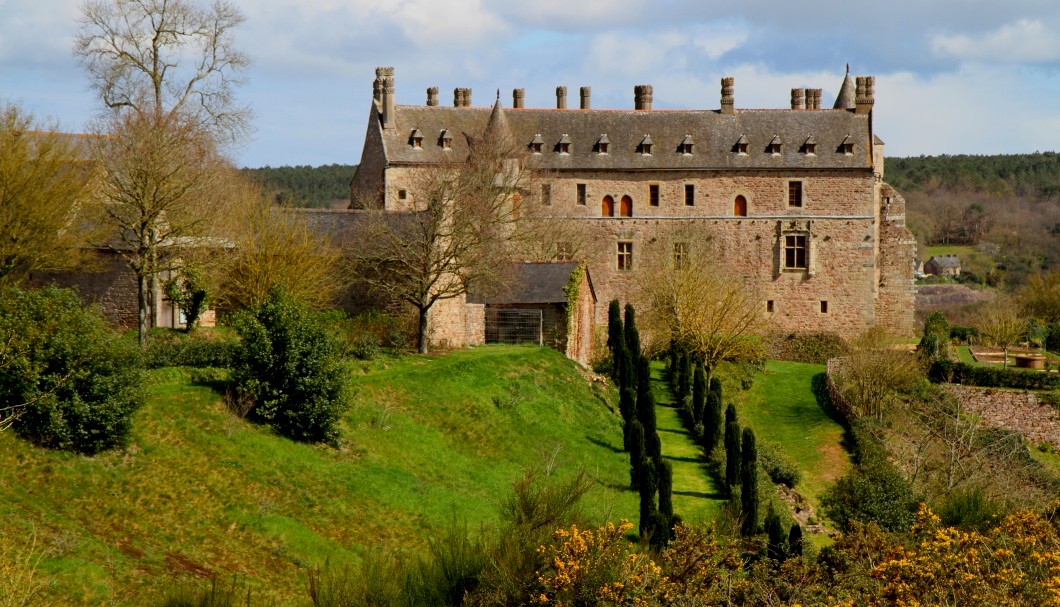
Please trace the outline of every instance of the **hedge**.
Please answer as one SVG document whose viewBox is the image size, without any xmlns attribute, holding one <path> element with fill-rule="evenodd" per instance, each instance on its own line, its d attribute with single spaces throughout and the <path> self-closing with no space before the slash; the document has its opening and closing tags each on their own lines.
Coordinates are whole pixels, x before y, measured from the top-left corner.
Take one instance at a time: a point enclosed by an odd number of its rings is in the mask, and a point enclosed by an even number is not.
<svg viewBox="0 0 1060 607">
<path fill-rule="evenodd" d="M 1054 390 L 1060 388 L 1060 375 L 1045 373 L 1037 371 L 1008 368 L 992 368 L 951 361 L 941 360 L 933 363 L 929 371 L 929 379 L 936 383 L 955 383 L 972 386 L 1038 390 Z"/>
</svg>

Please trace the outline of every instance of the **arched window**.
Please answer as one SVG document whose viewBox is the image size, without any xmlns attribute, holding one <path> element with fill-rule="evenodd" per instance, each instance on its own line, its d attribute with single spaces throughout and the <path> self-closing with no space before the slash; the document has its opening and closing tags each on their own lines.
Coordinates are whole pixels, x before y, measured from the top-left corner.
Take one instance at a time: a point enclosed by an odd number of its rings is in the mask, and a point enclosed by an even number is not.
<svg viewBox="0 0 1060 607">
<path fill-rule="evenodd" d="M 620 216 L 625 217 L 633 217 L 633 202 L 631 196 L 625 195 L 621 198 L 620 205 Z"/>
<path fill-rule="evenodd" d="M 742 195 L 737 195 L 734 202 L 733 216 L 747 216 L 747 202 L 746 198 Z"/>
<path fill-rule="evenodd" d="M 601 212 L 601 216 L 608 217 L 614 217 L 615 213 L 615 206 L 613 197 L 607 194 L 602 201 Z"/>
</svg>

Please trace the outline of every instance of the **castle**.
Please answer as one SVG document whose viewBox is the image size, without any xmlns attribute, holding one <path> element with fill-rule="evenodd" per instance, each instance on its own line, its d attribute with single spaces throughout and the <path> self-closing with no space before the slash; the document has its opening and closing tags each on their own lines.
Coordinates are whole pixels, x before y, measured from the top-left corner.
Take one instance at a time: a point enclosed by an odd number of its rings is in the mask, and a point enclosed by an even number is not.
<svg viewBox="0 0 1060 607">
<path fill-rule="evenodd" d="M 791 89 L 790 107 L 775 109 L 737 109 L 732 78 L 721 79 L 720 109 L 654 110 L 652 86 L 635 85 L 633 110 L 593 110 L 590 87 L 581 87 L 578 108 L 568 108 L 566 87 L 556 88 L 556 108 L 525 108 L 525 90 L 515 89 L 510 109 L 497 100 L 492 107 L 472 107 L 470 89 L 456 88 L 452 107 L 439 105 L 438 88 L 429 87 L 425 106 L 396 105 L 393 68 L 378 68 L 361 161 L 351 185 L 351 208 L 403 211 L 415 208 L 414 176 L 432 165 L 466 157 L 469 139 L 491 130 L 503 132 L 525 148 L 543 179 L 528 200 L 583 226 L 588 237 L 577 258 L 590 270 L 596 298 L 595 323 L 605 323 L 607 303 L 614 297 L 625 301 L 650 270 L 642 261 L 671 243 L 659 236 L 685 226 L 709 231 L 722 253 L 717 261 L 755 284 L 763 294 L 762 309 L 776 330 L 787 332 L 835 332 L 849 338 L 877 325 L 893 335 L 910 336 L 913 332 L 915 240 L 905 226 L 905 201 L 884 180 L 884 145 L 873 129 L 874 78 L 845 75 L 833 108 L 821 108 L 822 89 Z M 471 344 L 464 301 L 453 301 L 448 310 L 439 310 L 435 340 Z M 567 243 L 555 242 L 555 257 L 568 258 Z"/>
</svg>

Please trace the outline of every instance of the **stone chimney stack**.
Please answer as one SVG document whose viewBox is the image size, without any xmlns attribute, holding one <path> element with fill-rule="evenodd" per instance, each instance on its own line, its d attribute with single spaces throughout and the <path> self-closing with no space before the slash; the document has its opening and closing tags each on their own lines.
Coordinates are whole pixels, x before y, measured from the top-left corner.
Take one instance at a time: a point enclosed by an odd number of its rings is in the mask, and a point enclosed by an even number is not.
<svg viewBox="0 0 1060 607">
<path fill-rule="evenodd" d="M 470 107 L 471 103 L 471 99 L 472 89 L 468 88 L 454 88 L 454 107 Z"/>
<path fill-rule="evenodd" d="M 377 68 L 377 78 L 380 84 L 381 92 L 381 98 L 380 102 L 381 108 L 382 121 L 384 129 L 389 129 L 394 128 L 395 110 L 395 93 L 394 70 L 393 66 L 392 67 Z"/>
<path fill-rule="evenodd" d="M 383 89 L 382 85 L 383 71 L 385 69 L 380 67 L 376 69 L 376 76 L 373 82 L 373 99 L 377 104 L 381 104 L 382 100 L 382 95 Z"/>
<path fill-rule="evenodd" d="M 874 90 L 875 80 L 873 76 L 860 76 L 856 78 L 855 114 L 870 114 L 874 103 Z"/>
<path fill-rule="evenodd" d="M 801 110 L 805 108 L 804 100 L 805 92 L 803 88 L 791 88 L 791 110 Z"/>
<path fill-rule="evenodd" d="M 429 87 L 427 90 L 427 99 L 426 104 L 431 107 L 438 106 L 439 102 L 438 96 L 439 92 L 438 87 Z"/>
<path fill-rule="evenodd" d="M 636 85 L 634 88 L 634 95 L 635 99 L 634 108 L 636 110 L 650 111 L 652 109 L 653 95 L 653 89 L 652 85 Z"/>
<path fill-rule="evenodd" d="M 725 77 L 721 79 L 721 107 L 720 114 L 734 114 L 734 77 Z"/>
<path fill-rule="evenodd" d="M 519 88 L 513 90 L 513 108 L 519 109 L 524 108 L 525 93 L 525 89 Z"/>
<path fill-rule="evenodd" d="M 584 86 L 580 88 L 580 109 L 587 110 L 591 108 L 591 88 L 588 86 Z"/>
<path fill-rule="evenodd" d="M 556 109 L 567 109 L 567 86 L 558 86 L 556 89 Z"/>
<path fill-rule="evenodd" d="M 822 89 L 806 89 L 806 110 L 817 110 L 821 109 L 821 101 Z"/>
</svg>

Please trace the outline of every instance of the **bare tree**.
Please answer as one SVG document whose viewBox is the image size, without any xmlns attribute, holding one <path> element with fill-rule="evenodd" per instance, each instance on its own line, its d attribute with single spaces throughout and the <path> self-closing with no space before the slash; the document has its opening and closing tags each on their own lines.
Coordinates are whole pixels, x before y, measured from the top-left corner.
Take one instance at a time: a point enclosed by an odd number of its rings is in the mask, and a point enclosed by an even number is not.
<svg viewBox="0 0 1060 607">
<path fill-rule="evenodd" d="M 75 53 L 82 62 L 104 105 L 112 110 L 131 110 L 142 115 L 168 119 L 177 114 L 193 120 L 198 127 L 233 140 L 245 133 L 251 116 L 249 108 L 235 103 L 233 88 L 242 83 L 242 73 L 249 64 L 248 58 L 234 47 L 233 30 L 245 19 L 236 7 L 225 0 L 215 0 L 209 8 L 199 7 L 190 0 L 89 0 L 82 6 L 81 29 L 75 43 Z"/>
<path fill-rule="evenodd" d="M 79 246 L 87 235 L 83 222 L 77 221 L 76 214 L 86 198 L 87 186 L 91 178 L 91 168 L 72 137 L 59 133 L 54 125 L 41 125 L 15 105 L 0 107 L 0 280 L 17 280 L 33 270 L 52 270 L 68 267 L 75 262 Z"/>
<path fill-rule="evenodd" d="M 355 254 L 359 275 L 373 288 L 392 298 L 410 303 L 419 314 L 418 350 L 427 354 L 429 346 L 428 312 L 438 301 L 456 298 L 471 292 L 487 294 L 499 287 L 509 274 L 510 262 L 514 258 L 513 235 L 517 233 L 520 199 L 527 195 L 530 174 L 522 155 L 507 137 L 491 137 L 489 133 L 473 143 L 466 161 L 440 164 L 422 168 L 413 179 L 409 192 L 415 207 L 409 212 L 370 211 L 361 227 Z"/>
<path fill-rule="evenodd" d="M 161 272 L 177 270 L 191 256 L 204 249 L 229 246 L 224 224 L 234 218 L 233 205 L 241 201 L 226 191 L 234 170 L 218 152 L 212 136 L 178 115 L 161 116 L 125 113 L 112 117 L 104 126 L 105 135 L 93 139 L 94 156 L 101 169 L 98 188 L 101 198 L 98 210 L 99 222 L 109 228 L 104 245 L 120 256 L 136 274 L 138 284 L 139 340 L 144 344 L 147 330 L 153 321 L 153 295 L 157 290 L 156 280 Z"/>
<path fill-rule="evenodd" d="M 871 416 L 881 421 L 889 408 L 897 403 L 901 394 L 911 389 L 923 375 L 920 359 L 912 352 L 891 348 L 886 335 L 880 327 L 874 327 L 854 341 L 852 352 L 839 369 L 836 378 L 836 384 L 845 401 L 852 409 L 852 413 L 857 416 Z"/>
<path fill-rule="evenodd" d="M 984 306 L 976 314 L 975 325 L 979 332 L 980 338 L 986 343 L 1002 348 L 1004 353 L 1004 359 L 1003 366 L 1007 367 L 1009 348 L 1024 338 L 1027 332 L 1027 320 L 1022 315 L 1017 303 L 1009 297 L 999 297 Z"/>
<path fill-rule="evenodd" d="M 674 342 L 702 361 L 706 369 L 708 386 L 714 370 L 720 362 L 762 353 L 758 338 L 771 320 L 765 309 L 763 296 L 755 286 L 719 264 L 708 234 L 695 230 L 678 230 L 661 239 L 657 254 L 649 261 L 650 267 L 640 296 L 644 328 L 653 349 L 659 350 Z"/>
</svg>

